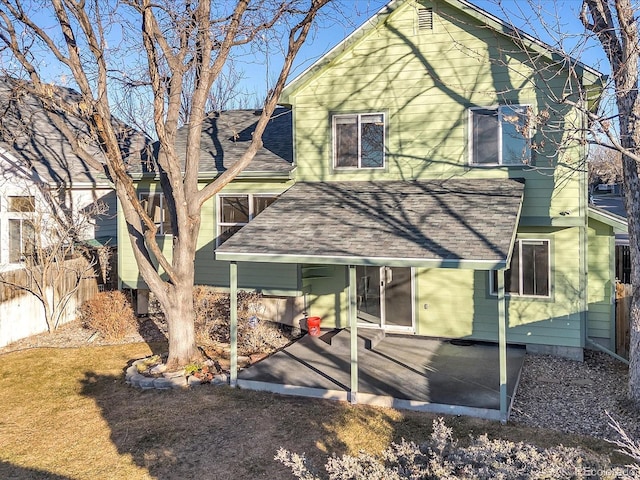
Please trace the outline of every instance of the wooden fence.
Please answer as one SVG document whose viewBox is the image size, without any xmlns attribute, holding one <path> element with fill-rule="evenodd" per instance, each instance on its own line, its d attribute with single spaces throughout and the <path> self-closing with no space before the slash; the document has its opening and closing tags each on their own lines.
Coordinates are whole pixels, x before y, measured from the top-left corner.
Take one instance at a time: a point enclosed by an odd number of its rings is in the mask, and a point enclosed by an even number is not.
<svg viewBox="0 0 640 480">
<path fill-rule="evenodd" d="M 615 245 L 615 274 L 618 281 L 624 284 L 631 284 L 631 270 L 630 249 L 628 245 Z"/>
<path fill-rule="evenodd" d="M 616 333 L 616 353 L 621 356 L 627 358 L 629 357 L 630 325 L 631 302 L 632 296 L 632 284 L 616 283 L 616 301 L 615 305 L 616 323 L 615 329 Z"/>
<path fill-rule="evenodd" d="M 29 336 L 47 331 L 47 325 L 42 304 L 35 296 L 24 290 L 0 282 L 0 347 L 12 342 Z M 61 319 L 60 325 L 75 319 L 77 308 L 85 301 L 93 298 L 99 290 L 99 275 L 88 275 L 81 279 L 80 287 L 71 300 Z M 58 278 L 52 278 L 49 287 L 59 294 L 69 289 L 75 282 L 75 273 L 70 272 Z M 3 273 L 2 275 L 7 281 L 22 285 L 26 285 L 29 280 L 24 268 Z M 68 262 L 87 262 L 82 257 L 65 261 Z"/>
</svg>

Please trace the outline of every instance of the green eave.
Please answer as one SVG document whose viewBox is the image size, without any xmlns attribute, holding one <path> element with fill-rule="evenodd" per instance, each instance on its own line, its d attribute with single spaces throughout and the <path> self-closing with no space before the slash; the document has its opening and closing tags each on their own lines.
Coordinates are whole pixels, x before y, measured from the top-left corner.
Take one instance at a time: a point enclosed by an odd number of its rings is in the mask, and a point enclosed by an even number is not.
<svg viewBox="0 0 640 480">
<path fill-rule="evenodd" d="M 453 268 L 479 270 L 497 270 L 506 268 L 507 262 L 498 260 L 493 261 L 485 260 L 410 258 L 357 257 L 348 256 L 298 255 L 252 253 L 225 252 L 215 251 L 215 260 L 227 261 L 248 262 L 303 264 L 334 265 L 356 265 L 402 267 L 447 268 Z"/>
<path fill-rule="evenodd" d="M 591 207 L 591 205 L 588 209 L 588 217 L 595 220 L 603 223 L 607 225 L 611 226 L 616 234 L 621 234 L 628 233 L 628 224 L 625 218 L 596 207 Z"/>
<path fill-rule="evenodd" d="M 113 237 L 109 236 L 99 237 L 92 239 L 83 240 L 78 243 L 80 243 L 93 248 L 99 248 L 108 246 L 113 247 L 117 246 L 117 242 Z"/>
<path fill-rule="evenodd" d="M 252 171 L 242 172 L 235 177 L 236 180 L 240 180 L 244 179 L 249 180 L 261 179 L 268 180 L 290 180 L 294 178 L 295 167 L 288 171 Z M 135 181 L 147 180 L 152 181 L 159 181 L 159 177 L 157 173 L 133 173 L 129 175 Z M 198 180 L 207 181 L 214 181 L 220 174 L 220 172 L 199 172 L 198 176 Z"/>
</svg>

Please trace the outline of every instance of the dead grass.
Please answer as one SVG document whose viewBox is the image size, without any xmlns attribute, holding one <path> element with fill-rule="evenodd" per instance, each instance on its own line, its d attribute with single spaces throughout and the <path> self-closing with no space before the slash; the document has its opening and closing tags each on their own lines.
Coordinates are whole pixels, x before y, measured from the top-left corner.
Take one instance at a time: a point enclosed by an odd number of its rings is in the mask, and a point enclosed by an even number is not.
<svg viewBox="0 0 640 480">
<path fill-rule="evenodd" d="M 320 466 L 327 454 L 357 453 L 360 449 L 378 454 L 392 441 L 404 438 L 420 442 L 430 434 L 433 415 L 367 407 L 354 407 L 341 403 L 206 386 L 189 390 L 143 391 L 131 388 L 123 383 L 123 368 L 130 360 L 149 355 L 152 351 L 146 344 L 71 349 L 36 349 L 0 355 L 0 430 L 2 434 L 0 453 L 0 478 L 25 479 L 150 479 L 196 478 L 217 479 L 293 478 L 287 469 L 272 459 L 278 447 L 306 453 Z M 447 417 L 446 422 L 460 439 L 486 432 L 492 438 L 528 441 L 542 447 L 555 445 L 580 446 L 611 457 L 613 463 L 624 463 L 626 459 L 614 453 L 612 445 L 592 438 L 459 417 Z"/>
</svg>

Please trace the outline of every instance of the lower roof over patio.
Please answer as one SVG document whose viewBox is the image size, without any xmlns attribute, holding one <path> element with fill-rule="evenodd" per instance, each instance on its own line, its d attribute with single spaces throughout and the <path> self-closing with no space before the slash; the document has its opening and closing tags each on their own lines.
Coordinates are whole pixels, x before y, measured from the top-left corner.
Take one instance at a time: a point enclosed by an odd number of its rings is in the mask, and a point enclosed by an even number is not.
<svg viewBox="0 0 640 480">
<path fill-rule="evenodd" d="M 284 193 L 270 206 L 217 249 L 215 255 L 217 260 L 294 263 L 466 268 L 486 270 L 506 268 L 509 262 L 521 210 L 524 192 L 524 181 L 517 179 L 450 179 L 423 181 L 335 182 L 297 183 Z"/>
</svg>

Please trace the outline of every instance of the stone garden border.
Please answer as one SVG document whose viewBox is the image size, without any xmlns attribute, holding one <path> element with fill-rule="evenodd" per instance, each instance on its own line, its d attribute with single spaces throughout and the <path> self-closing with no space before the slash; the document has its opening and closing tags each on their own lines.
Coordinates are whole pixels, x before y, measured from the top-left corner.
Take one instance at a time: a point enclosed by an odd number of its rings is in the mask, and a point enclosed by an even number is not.
<svg viewBox="0 0 640 480">
<path fill-rule="evenodd" d="M 155 389 L 162 390 L 166 390 L 174 388 L 185 388 L 204 384 L 201 380 L 194 376 L 187 376 L 182 372 L 167 372 L 157 377 L 150 377 L 139 373 L 137 367 L 140 364 L 144 362 L 147 358 L 143 358 L 133 362 L 125 371 L 125 382 L 130 385 L 145 390 Z M 208 383 L 212 385 L 229 385 L 228 374 L 221 373 L 214 376 L 212 380 Z"/>
</svg>

